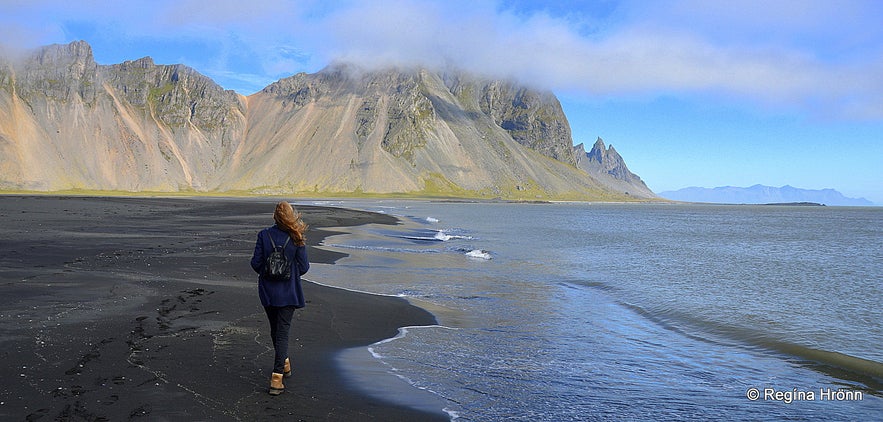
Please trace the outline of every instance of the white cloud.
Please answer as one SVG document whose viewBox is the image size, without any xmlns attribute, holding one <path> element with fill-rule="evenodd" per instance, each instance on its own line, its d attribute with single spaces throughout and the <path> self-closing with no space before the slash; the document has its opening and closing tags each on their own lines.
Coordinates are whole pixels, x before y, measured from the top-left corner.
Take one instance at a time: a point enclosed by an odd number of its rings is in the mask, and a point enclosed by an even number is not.
<svg viewBox="0 0 883 422">
<path fill-rule="evenodd" d="M 333 34 L 328 46 L 337 55 L 369 65 L 409 62 L 431 65 L 453 62 L 473 71 L 518 77 L 525 82 L 552 88 L 607 95 L 669 93 L 732 96 L 771 105 L 805 108 L 826 104 L 825 113 L 850 114 L 857 107 L 869 111 L 879 109 L 883 96 L 883 75 L 871 72 L 865 57 L 883 57 L 879 36 L 869 43 L 865 24 L 874 26 L 870 31 L 880 35 L 878 7 L 868 2 L 846 2 L 835 6 L 827 2 L 720 2 L 709 7 L 706 2 L 624 3 L 631 9 L 617 25 L 586 37 L 571 19 L 539 13 L 524 16 L 486 6 L 472 7 L 460 2 L 432 3 L 413 1 L 365 2 L 332 15 L 319 28 Z M 828 61 L 832 55 L 834 59 L 851 58 L 848 62 Z M 856 51 L 842 51 L 843 45 L 852 45 Z"/>
<path fill-rule="evenodd" d="M 258 70 L 273 78 L 305 70 L 313 71 L 335 59 L 353 60 L 370 67 L 391 63 L 435 66 L 452 63 L 471 71 L 518 78 L 527 83 L 558 90 L 580 91 L 590 95 L 637 95 L 678 94 L 735 97 L 765 105 L 786 106 L 826 113 L 883 118 L 883 24 L 883 3 L 874 1 L 748 0 L 736 2 L 621 0 L 615 13 L 573 10 L 557 15 L 542 8 L 514 9 L 495 1 L 354 0 L 341 2 L 270 0 L 253 0 L 244 5 L 239 1 L 160 0 L 153 2 L 90 1 L 86 2 L 52 1 L 12 2 L 5 18 L 0 17 L 0 34 L 8 43 L 63 42 L 64 22 L 89 22 L 120 32 L 119 37 L 164 39 L 189 38 L 224 45 L 220 56 L 209 62 L 220 72 L 250 74 Z M 237 60 L 252 63 L 250 70 L 235 69 Z"/>
</svg>

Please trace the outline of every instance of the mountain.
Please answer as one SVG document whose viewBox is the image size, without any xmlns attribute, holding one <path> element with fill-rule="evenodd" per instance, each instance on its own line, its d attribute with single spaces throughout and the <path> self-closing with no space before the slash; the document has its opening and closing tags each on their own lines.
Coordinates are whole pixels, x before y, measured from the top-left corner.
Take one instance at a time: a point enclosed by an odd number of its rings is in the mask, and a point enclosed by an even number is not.
<svg viewBox="0 0 883 422">
<path fill-rule="evenodd" d="M 730 186 L 711 188 L 691 187 L 673 191 L 661 192 L 659 196 L 677 201 L 742 204 L 795 203 L 806 202 L 837 206 L 869 206 L 874 204 L 863 198 L 846 198 L 839 192 L 833 189 L 812 190 L 796 188 L 788 185 L 777 188 L 758 184 L 747 188 Z"/>
<path fill-rule="evenodd" d="M 590 152 L 586 152 L 582 143 L 573 148 L 577 158 L 577 165 L 597 180 L 601 181 L 604 185 L 619 192 L 642 198 L 654 197 L 655 195 L 638 176 L 629 170 L 625 162 L 612 145 L 605 147 L 604 141 L 599 137 Z"/>
<path fill-rule="evenodd" d="M 587 152 L 581 146 L 573 147 L 569 124 L 555 95 L 508 82 L 484 78 L 455 71 L 437 72 L 419 68 L 390 68 L 380 71 L 365 71 L 349 64 L 336 64 L 314 74 L 301 73 L 278 81 L 247 97 L 222 88 L 209 78 L 184 65 L 156 65 L 149 57 L 112 65 L 97 65 L 86 41 L 43 47 L 22 61 L 0 60 L 0 190 L 54 191 L 71 189 L 176 192 L 222 192 L 262 194 L 294 194 L 403 193 L 481 197 L 564 199 L 601 199 L 656 198 L 612 149 Z"/>
<path fill-rule="evenodd" d="M 0 63 L 0 189 L 21 189 L 43 191 L 74 189 L 149 191 L 209 190 L 215 188 L 246 128 L 246 99 L 232 91 L 225 91 L 208 78 L 185 66 L 157 66 L 148 58 L 110 66 L 98 66 L 93 59 L 91 47 L 83 41 L 66 45 L 55 45 L 41 49 L 21 63 Z"/>
</svg>

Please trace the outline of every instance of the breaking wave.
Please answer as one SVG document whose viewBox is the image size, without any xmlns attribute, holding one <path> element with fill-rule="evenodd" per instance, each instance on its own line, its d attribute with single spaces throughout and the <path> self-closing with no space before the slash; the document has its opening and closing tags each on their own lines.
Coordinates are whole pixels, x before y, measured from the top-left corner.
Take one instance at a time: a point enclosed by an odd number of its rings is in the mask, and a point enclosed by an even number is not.
<svg viewBox="0 0 883 422">
<path fill-rule="evenodd" d="M 399 235 L 400 238 L 419 241 L 431 241 L 433 242 L 438 241 L 443 242 L 461 239 L 473 239 L 470 236 L 457 234 L 455 230 L 429 230 L 427 231 L 420 231 L 414 234 Z"/>
<path fill-rule="evenodd" d="M 470 251 L 466 253 L 466 256 L 473 258 L 475 258 L 489 260 L 493 258 L 489 251 L 477 249 Z"/>
</svg>

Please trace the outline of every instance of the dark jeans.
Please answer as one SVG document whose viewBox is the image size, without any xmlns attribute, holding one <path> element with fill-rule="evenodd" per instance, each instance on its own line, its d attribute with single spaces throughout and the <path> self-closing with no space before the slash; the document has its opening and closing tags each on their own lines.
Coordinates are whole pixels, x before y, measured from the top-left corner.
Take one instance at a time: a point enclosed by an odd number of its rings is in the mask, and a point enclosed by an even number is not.
<svg viewBox="0 0 883 422">
<path fill-rule="evenodd" d="M 284 362 L 288 355 L 288 348 L 289 336 L 293 314 L 295 310 L 295 306 L 279 307 L 267 306 L 265 309 L 270 325 L 270 335 L 275 350 L 275 354 L 273 372 L 278 373 L 283 373 L 284 369 Z"/>
</svg>

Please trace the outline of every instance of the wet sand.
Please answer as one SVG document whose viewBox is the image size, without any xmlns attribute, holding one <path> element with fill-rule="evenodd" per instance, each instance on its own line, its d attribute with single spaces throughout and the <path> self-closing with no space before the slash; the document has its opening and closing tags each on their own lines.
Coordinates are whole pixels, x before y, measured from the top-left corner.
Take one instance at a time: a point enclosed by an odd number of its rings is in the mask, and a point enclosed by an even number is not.
<svg viewBox="0 0 883 422">
<path fill-rule="evenodd" d="M 449 420 L 448 416 L 397 406 L 365 395 L 343 378 L 333 359 L 340 349 L 364 346 L 396 335 L 399 326 L 435 324 L 433 315 L 398 298 L 367 295 L 306 282 L 307 307 L 296 312 L 290 345 L 294 376 L 285 380 L 286 392 L 275 398 L 266 393 L 273 359 L 267 323 L 256 292 L 256 276 L 249 265 L 257 231 L 271 224 L 274 200 L 251 199 L 115 198 L 0 196 L 0 383 L 0 420 L 420 420 Z M 308 235 L 310 261 L 332 263 L 343 255 L 314 247 L 329 233 L 321 228 L 371 223 L 396 224 L 394 217 L 333 208 L 298 206 L 311 228 Z"/>
</svg>

